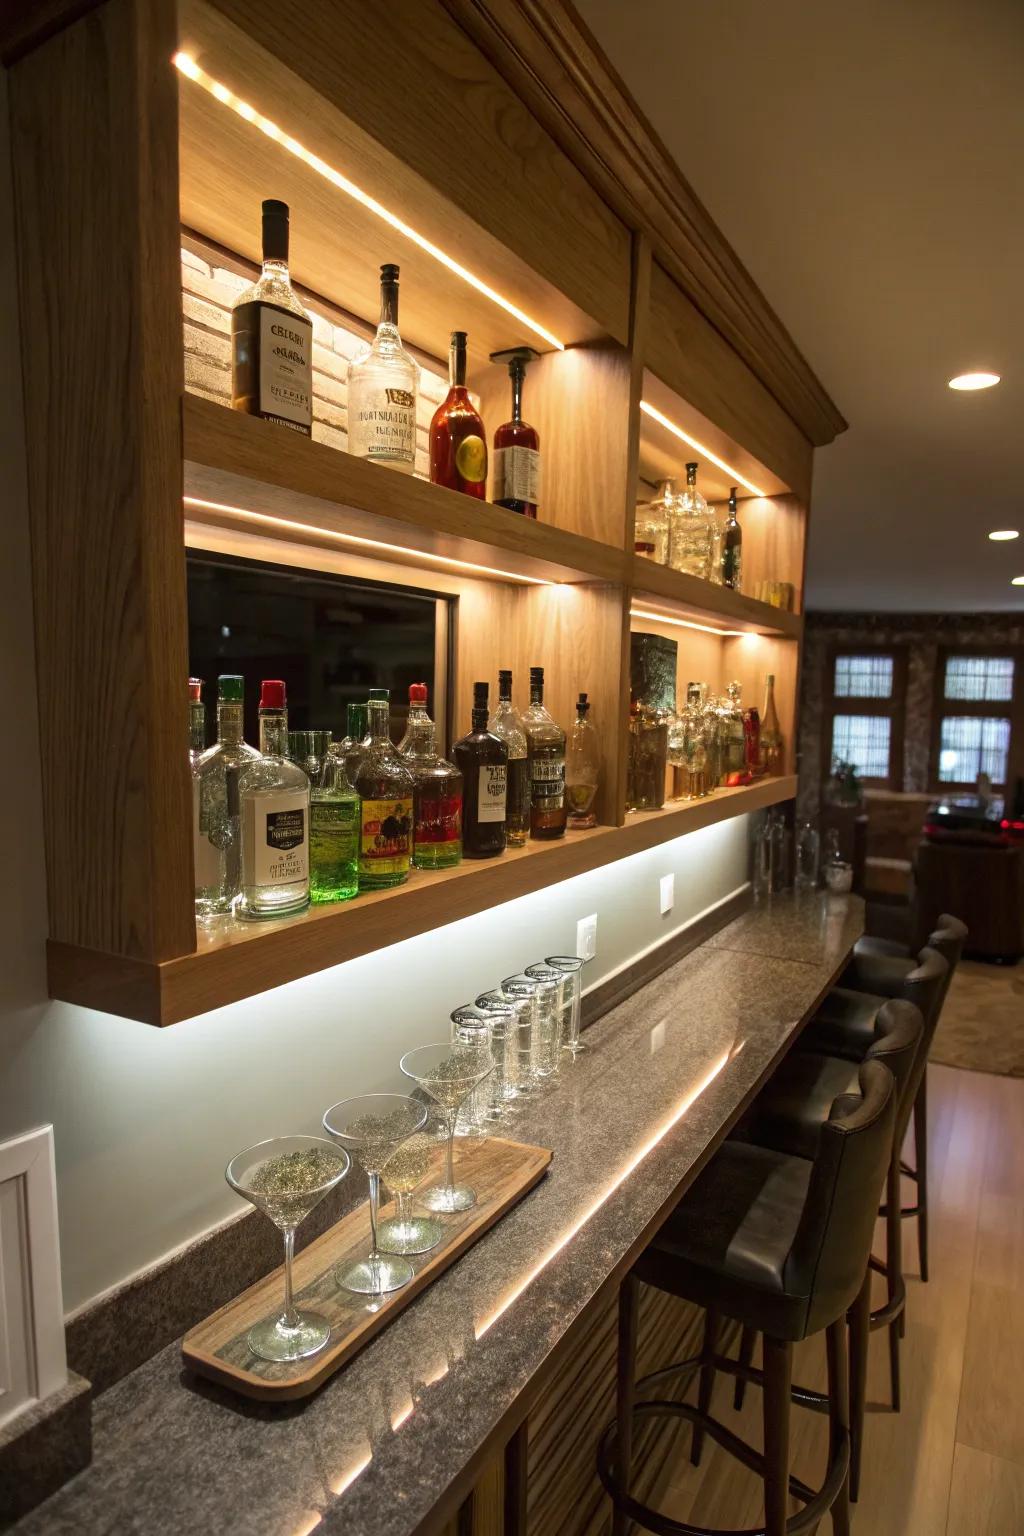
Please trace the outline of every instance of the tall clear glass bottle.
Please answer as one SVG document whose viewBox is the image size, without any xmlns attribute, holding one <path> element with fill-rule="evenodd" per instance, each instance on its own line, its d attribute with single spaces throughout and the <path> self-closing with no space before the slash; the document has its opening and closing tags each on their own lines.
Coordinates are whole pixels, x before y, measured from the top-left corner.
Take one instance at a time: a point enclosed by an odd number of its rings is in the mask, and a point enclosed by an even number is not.
<svg viewBox="0 0 1024 1536">
<path fill-rule="evenodd" d="M 676 481 L 667 477 L 657 483 L 655 494 L 651 501 L 637 505 L 635 517 L 634 552 L 663 565 L 669 564 L 670 519 L 676 498 Z"/>
<path fill-rule="evenodd" d="M 239 675 L 221 675 L 218 679 L 217 742 L 198 757 L 192 771 L 196 917 L 204 921 L 230 911 L 241 887 L 241 841 L 239 791 L 239 772 L 259 758 L 259 753 L 243 740 L 244 679 Z"/>
<path fill-rule="evenodd" d="M 263 261 L 260 277 L 236 299 L 231 312 L 232 378 L 232 407 L 310 436 L 312 427 L 312 321 L 292 289 L 288 265 L 289 245 L 289 205 L 278 200 L 265 200 L 262 205 L 262 239 Z"/>
<path fill-rule="evenodd" d="M 590 706 L 587 693 L 579 693 L 575 717 L 567 746 L 566 763 L 566 796 L 568 807 L 568 828 L 577 830 L 591 828 L 598 824 L 593 808 L 600 782 L 601 754 L 599 737 L 589 718 Z"/>
<path fill-rule="evenodd" d="M 310 897 L 315 904 L 350 900 L 358 894 L 358 862 L 360 819 L 360 797 L 346 775 L 344 757 L 329 753 L 323 760 L 310 794 Z"/>
<path fill-rule="evenodd" d="M 355 786 L 361 801 L 359 868 L 359 888 L 368 890 L 389 888 L 407 881 L 411 863 L 414 806 L 414 780 L 408 766 L 391 742 L 389 696 L 388 689 L 371 689 L 367 706 L 369 722 L 370 745 L 357 770 Z"/>
<path fill-rule="evenodd" d="M 564 836 L 567 823 L 565 784 L 566 760 L 566 734 L 543 705 L 544 681 L 544 667 L 531 667 L 530 672 L 530 707 L 522 717 L 528 748 L 528 762 L 531 784 L 531 811 L 530 834 L 534 840 L 552 840 Z"/>
<path fill-rule="evenodd" d="M 436 726 L 427 711 L 427 686 L 420 683 L 410 685 L 407 728 L 398 749 L 414 777 L 414 825 L 412 862 L 416 868 L 433 869 L 452 867 L 462 860 L 463 776 L 458 767 L 438 754 L 436 747 Z"/>
<path fill-rule="evenodd" d="M 360 703 L 349 703 L 346 707 L 346 735 L 339 741 L 333 742 L 329 749 L 329 756 L 340 758 L 344 764 L 346 775 L 353 787 L 359 766 L 369 749 L 370 743 L 368 728 L 367 705 Z"/>
<path fill-rule="evenodd" d="M 745 737 L 744 733 L 743 710 L 741 700 L 741 683 L 734 681 L 727 686 L 727 706 L 723 724 L 724 736 L 724 746 L 723 777 L 726 782 L 731 774 L 743 775 L 746 768 Z"/>
<path fill-rule="evenodd" d="M 728 505 L 728 517 L 722 536 L 721 567 L 723 585 L 737 592 L 742 592 L 742 530 L 738 522 L 737 505 L 737 489 L 734 485 L 730 490 Z"/>
<path fill-rule="evenodd" d="M 309 855 L 310 782 L 305 772 L 287 758 L 288 734 L 285 682 L 278 680 L 263 680 L 259 707 L 260 757 L 241 772 L 239 783 L 242 853 L 241 892 L 235 909 L 240 916 L 252 919 L 278 917 L 304 911 L 310 900 Z"/>
<path fill-rule="evenodd" d="M 202 697 L 202 679 L 190 677 L 188 681 L 189 701 L 189 758 L 193 767 L 206 749 L 206 709 Z"/>
<path fill-rule="evenodd" d="M 466 858 L 488 858 L 503 854 L 506 843 L 506 809 L 508 750 L 506 743 L 488 729 L 488 703 L 489 685 L 485 682 L 475 682 L 470 732 L 453 745 L 453 756 L 463 776 L 463 851 Z"/>
<path fill-rule="evenodd" d="M 765 705 L 761 720 L 760 740 L 761 756 L 765 773 L 774 776 L 782 775 L 784 768 L 784 740 L 774 699 L 774 674 L 768 674 L 766 678 Z"/>
<path fill-rule="evenodd" d="M 688 781 L 687 799 L 704 798 L 710 791 L 708 726 L 701 700 L 701 684 L 691 681 L 687 686 L 687 697 L 685 747 L 688 766 Z"/>
<path fill-rule="evenodd" d="M 676 498 L 671 510 L 669 562 L 673 569 L 708 580 L 711 573 L 713 534 L 712 527 L 713 517 L 710 513 L 705 499 L 697 488 L 696 481 L 698 465 L 695 461 L 686 464 L 687 480 L 686 487 Z"/>
<path fill-rule="evenodd" d="M 631 700 L 628 730 L 627 785 L 627 807 L 632 810 L 654 810 L 662 808 L 665 800 L 669 723 L 667 714 L 639 700 L 634 696 Z"/>
<path fill-rule="evenodd" d="M 434 413 L 429 428 L 430 479 L 434 483 L 480 499 L 486 499 L 488 457 L 483 419 L 473 404 L 466 385 L 467 367 L 467 332 L 453 331 L 450 338 L 449 369 L 450 388 L 447 396 Z"/>
<path fill-rule="evenodd" d="M 530 823 L 531 793 L 527 740 L 519 713 L 512 704 L 512 670 L 499 670 L 498 702 L 488 722 L 489 731 L 507 744 L 508 752 L 508 772 L 506 802 L 506 844 L 511 847 L 524 847 L 529 837 Z"/>
<path fill-rule="evenodd" d="M 420 368 L 402 344 L 398 326 L 399 266 L 387 263 L 381 266 L 381 297 L 380 320 L 373 342 L 360 350 L 348 365 L 348 452 L 411 474 L 414 470 L 416 443 L 416 408 Z"/>
</svg>

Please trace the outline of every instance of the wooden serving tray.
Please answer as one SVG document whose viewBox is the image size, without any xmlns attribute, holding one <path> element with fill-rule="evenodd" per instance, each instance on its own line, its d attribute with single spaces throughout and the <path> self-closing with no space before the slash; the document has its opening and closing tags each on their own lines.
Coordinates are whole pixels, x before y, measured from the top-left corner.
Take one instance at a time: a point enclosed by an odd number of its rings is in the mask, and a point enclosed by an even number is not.
<svg viewBox="0 0 1024 1536">
<path fill-rule="evenodd" d="M 332 1325 L 332 1335 L 324 1351 L 293 1364 L 261 1361 L 247 1347 L 247 1333 L 254 1323 L 282 1309 L 284 1269 L 278 1268 L 185 1334 L 182 1351 L 185 1367 L 248 1397 L 274 1402 L 305 1398 L 348 1361 L 541 1180 L 552 1159 L 550 1150 L 493 1137 L 476 1144 L 456 1143 L 456 1180 L 477 1190 L 477 1205 L 464 1213 L 437 1216 L 447 1233 L 435 1250 L 409 1260 L 417 1273 L 405 1287 L 389 1294 L 374 1312 L 365 1298 L 343 1289 L 335 1281 L 335 1269 L 367 1255 L 370 1239 L 368 1205 L 364 1201 L 308 1247 L 294 1261 L 295 1304 L 320 1312 Z M 444 1147 L 441 1143 L 432 1154 L 431 1168 L 420 1188 L 437 1182 L 443 1167 Z M 394 1205 L 381 1205 L 381 1220 L 394 1215 Z"/>
</svg>

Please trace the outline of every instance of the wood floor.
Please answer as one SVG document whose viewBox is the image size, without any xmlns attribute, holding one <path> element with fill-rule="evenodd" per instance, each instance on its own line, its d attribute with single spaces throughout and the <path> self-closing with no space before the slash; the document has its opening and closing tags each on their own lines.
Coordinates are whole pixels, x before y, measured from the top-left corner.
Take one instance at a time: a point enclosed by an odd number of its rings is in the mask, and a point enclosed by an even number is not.
<svg viewBox="0 0 1024 1536">
<path fill-rule="evenodd" d="M 882 1333 L 872 1336 L 862 1489 L 852 1528 L 863 1536 L 1020 1536 L 1024 1531 L 1024 1080 L 929 1066 L 931 1235 L 931 1280 L 924 1286 L 918 1278 L 914 1222 L 905 1223 L 905 1263 L 908 1279 L 907 1331 L 903 1344 L 903 1411 L 897 1416 L 888 1410 L 887 1350 Z M 699 1470 L 688 1465 L 688 1430 L 682 1427 L 659 1506 L 672 1517 L 731 1529 L 756 1527 L 762 1518 L 759 1480 L 709 1442 Z M 793 1408 L 793 1469 L 814 1487 L 819 1482 L 826 1448 L 826 1422 L 816 1414 Z M 741 1415 L 731 1409 L 731 1380 L 718 1379 L 712 1412 L 759 1445 L 760 1394 L 752 1389 Z M 824 1383 L 824 1339 L 798 1348 L 794 1379 L 817 1388 Z"/>
</svg>

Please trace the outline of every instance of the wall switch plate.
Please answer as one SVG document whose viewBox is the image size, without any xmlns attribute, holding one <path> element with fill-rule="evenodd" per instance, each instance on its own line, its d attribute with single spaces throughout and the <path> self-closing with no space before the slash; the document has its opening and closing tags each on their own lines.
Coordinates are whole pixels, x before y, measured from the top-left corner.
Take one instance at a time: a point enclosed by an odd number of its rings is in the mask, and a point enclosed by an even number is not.
<svg viewBox="0 0 1024 1536">
<path fill-rule="evenodd" d="M 596 956 L 598 914 L 593 914 L 578 921 L 577 928 L 577 941 L 576 950 L 577 956 L 586 960 L 592 959 Z"/>
<path fill-rule="evenodd" d="M 660 912 L 663 916 L 672 910 L 674 903 L 674 873 L 669 873 L 660 878 Z"/>
</svg>

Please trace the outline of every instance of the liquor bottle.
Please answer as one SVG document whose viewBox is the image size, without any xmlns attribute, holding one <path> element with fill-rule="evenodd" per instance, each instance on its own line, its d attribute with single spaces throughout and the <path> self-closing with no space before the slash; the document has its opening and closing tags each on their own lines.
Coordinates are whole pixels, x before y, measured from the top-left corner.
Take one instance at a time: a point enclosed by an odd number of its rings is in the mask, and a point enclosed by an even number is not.
<svg viewBox="0 0 1024 1536">
<path fill-rule="evenodd" d="M 543 705 L 544 667 L 531 667 L 530 672 L 530 707 L 522 717 L 528 748 L 528 762 L 531 784 L 531 810 L 530 833 L 532 839 L 549 840 L 562 837 L 566 831 L 565 762 L 566 735 Z"/>
<path fill-rule="evenodd" d="M 323 760 L 310 794 L 310 898 L 316 904 L 349 900 L 358 894 L 358 861 L 360 822 L 360 797 L 346 775 L 344 757 L 328 753 Z"/>
<path fill-rule="evenodd" d="M 508 766 L 508 748 L 506 743 L 488 729 L 488 683 L 476 682 L 473 689 L 473 704 L 470 732 L 453 746 L 453 756 L 463 776 L 463 851 L 466 858 L 486 858 L 501 855 L 506 845 L 506 801 Z"/>
<path fill-rule="evenodd" d="M 723 585 L 737 592 L 742 592 L 742 530 L 737 519 L 737 489 L 734 485 L 730 490 L 728 505 L 728 517 L 722 536 L 721 568 Z"/>
<path fill-rule="evenodd" d="M 676 498 L 670 514 L 669 560 L 673 569 L 707 580 L 710 579 L 713 537 L 712 524 L 713 520 L 704 497 L 696 487 L 697 463 L 691 462 L 686 465 L 687 477 L 686 487 Z"/>
<path fill-rule="evenodd" d="M 765 773 L 775 776 L 782 774 L 784 763 L 784 741 L 774 700 L 774 674 L 767 674 L 764 710 L 761 720 L 760 740 L 761 756 Z"/>
<path fill-rule="evenodd" d="M 268 199 L 262 203 L 262 271 L 256 282 L 241 293 L 233 305 L 231 319 L 232 357 L 232 407 L 309 435 L 312 424 L 312 321 L 293 291 L 288 268 L 289 212 L 287 203 Z"/>
<path fill-rule="evenodd" d="M 533 519 L 537 517 L 540 492 L 540 468 L 539 435 L 535 429 L 522 420 L 522 395 L 527 363 L 538 355 L 530 348 L 521 348 L 509 353 L 492 354 L 492 361 L 507 360 L 512 387 L 512 418 L 495 431 L 494 446 L 492 499 L 494 504 Z"/>
<path fill-rule="evenodd" d="M 427 711 L 427 686 L 421 683 L 411 685 L 409 691 L 409 714 L 406 733 L 398 749 L 414 778 L 414 822 L 412 863 L 416 868 L 433 869 L 452 867 L 462 859 L 463 777 L 457 766 L 438 754 L 436 747 L 436 728 Z"/>
<path fill-rule="evenodd" d="M 601 760 L 600 743 L 597 733 L 589 718 L 589 701 L 586 693 L 580 693 L 578 697 L 576 718 L 571 729 L 566 756 L 566 797 L 568 805 L 568 828 L 579 830 L 596 826 L 597 822 L 593 807 L 599 784 Z"/>
<path fill-rule="evenodd" d="M 202 699 L 202 690 L 203 684 L 201 679 L 190 677 L 188 681 L 189 699 L 189 749 L 190 763 L 194 766 L 198 759 L 206 749 L 206 709 Z"/>
<path fill-rule="evenodd" d="M 631 694 L 628 734 L 627 779 L 627 805 L 630 810 L 657 810 L 664 805 L 668 756 L 668 719 L 665 713 L 639 700 L 635 694 Z"/>
<path fill-rule="evenodd" d="M 369 748 L 370 738 L 368 732 L 367 705 L 359 703 L 349 703 L 346 707 L 346 734 L 340 741 L 331 743 L 328 756 L 340 758 L 344 764 L 346 776 L 354 787 L 359 765 Z"/>
<path fill-rule="evenodd" d="M 259 760 L 259 753 L 243 740 L 244 681 L 240 675 L 223 675 L 218 678 L 217 742 L 198 757 L 193 768 L 193 840 L 196 914 L 202 921 L 229 912 L 239 893 L 241 873 L 239 774 L 247 765 Z"/>
<path fill-rule="evenodd" d="M 640 504 L 636 509 L 634 539 L 634 552 L 666 566 L 669 560 L 669 543 L 671 514 L 676 500 L 676 484 L 674 479 L 666 478 L 657 483 L 655 495 L 649 502 Z"/>
<path fill-rule="evenodd" d="M 262 681 L 259 714 L 260 756 L 238 776 L 241 829 L 241 892 L 235 909 L 241 917 L 260 919 L 288 915 L 305 910 L 310 900 L 309 857 L 310 783 L 305 771 L 287 758 L 288 733 L 285 683 L 279 679 Z"/>
<path fill-rule="evenodd" d="M 361 348 L 349 364 L 347 409 L 348 423 L 348 448 L 351 453 L 411 474 L 414 470 L 416 439 L 416 409 L 419 375 L 418 365 L 402 345 L 398 324 L 399 267 L 394 264 L 381 265 L 381 298 L 380 321 L 373 342 Z"/>
<path fill-rule="evenodd" d="M 722 737 L 720 716 L 715 700 L 711 697 L 708 684 L 702 682 L 699 686 L 699 706 L 703 721 L 705 748 L 705 792 L 709 794 L 718 786 L 721 773 L 722 749 Z"/>
<path fill-rule="evenodd" d="M 727 686 L 727 696 L 723 716 L 723 732 L 724 744 L 722 770 L 722 782 L 737 784 L 743 779 L 746 768 L 745 740 L 741 696 L 741 685 L 737 680 Z"/>
<path fill-rule="evenodd" d="M 371 689 L 368 702 L 370 745 L 357 770 L 355 787 L 362 801 L 359 859 L 359 884 L 361 890 L 388 888 L 406 882 L 410 869 L 412 845 L 414 780 L 406 764 L 390 740 L 389 693 L 388 689 Z"/>
<path fill-rule="evenodd" d="M 759 713 L 756 707 L 752 706 L 745 709 L 743 714 L 745 745 L 745 758 L 747 770 L 754 778 L 764 773 L 761 744 L 761 726 Z"/>
<path fill-rule="evenodd" d="M 526 846 L 530 830 L 531 792 L 527 740 L 521 718 L 512 703 L 512 671 L 502 669 L 499 673 L 499 699 L 489 721 L 489 730 L 505 742 L 508 749 L 508 768 L 506 806 L 506 841 L 508 846 L 517 847 Z"/>
<path fill-rule="evenodd" d="M 710 791 L 709 758 L 710 754 L 709 725 L 702 698 L 702 685 L 696 682 L 689 682 L 687 686 L 687 699 L 685 745 L 688 768 L 688 780 L 687 799 L 704 798 Z"/>
<path fill-rule="evenodd" d="M 450 338 L 449 371 L 450 389 L 445 399 L 433 414 L 429 430 L 430 481 L 480 499 L 485 500 L 488 459 L 483 420 L 473 405 L 466 386 L 467 348 L 467 332 L 453 331 Z"/>
</svg>

